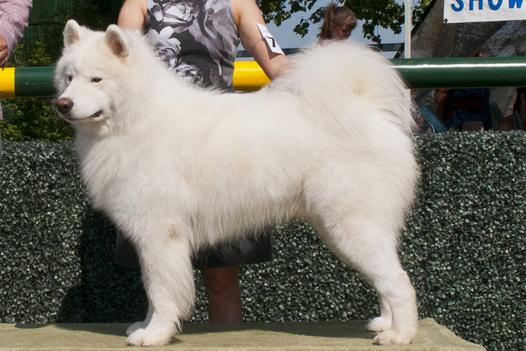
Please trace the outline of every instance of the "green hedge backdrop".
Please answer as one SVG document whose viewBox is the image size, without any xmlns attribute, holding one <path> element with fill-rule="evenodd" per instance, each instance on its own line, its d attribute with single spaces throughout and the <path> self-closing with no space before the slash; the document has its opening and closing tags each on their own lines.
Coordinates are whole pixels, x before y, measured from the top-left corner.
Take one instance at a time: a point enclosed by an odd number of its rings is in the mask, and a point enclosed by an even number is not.
<svg viewBox="0 0 526 351">
<path fill-rule="evenodd" d="M 452 133 L 420 136 L 415 139 L 422 173 L 417 200 L 401 239 L 401 256 L 418 292 L 420 317 L 432 317 L 464 338 L 493 350 L 526 350 L 526 141 L 524 133 L 489 133 Z M 128 322 L 144 318 L 145 299 L 138 273 L 113 264 L 114 230 L 108 219 L 90 208 L 77 171 L 77 160 L 71 143 L 29 142 L 4 142 L 4 155 L 0 163 L 0 323 L 97 322 Z M 242 267 L 243 311 L 246 321 L 313 321 L 367 319 L 379 313 L 375 293 L 355 272 L 344 266 L 327 251 L 306 223 L 295 221 L 276 228 L 273 238 L 275 256 L 272 262 Z M 199 295 L 192 321 L 206 321 L 206 301 L 200 281 L 200 274 L 195 272 Z"/>
</svg>

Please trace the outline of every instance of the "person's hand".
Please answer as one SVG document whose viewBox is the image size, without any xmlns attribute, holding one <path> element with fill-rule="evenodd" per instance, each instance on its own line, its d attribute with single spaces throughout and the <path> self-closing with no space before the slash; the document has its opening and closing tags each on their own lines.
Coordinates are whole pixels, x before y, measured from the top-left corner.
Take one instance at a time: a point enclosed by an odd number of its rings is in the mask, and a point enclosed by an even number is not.
<svg viewBox="0 0 526 351">
<path fill-rule="evenodd" d="M 7 42 L 3 36 L 1 34 L 0 37 L 0 66 L 2 66 L 6 63 L 8 56 L 8 49 Z"/>
</svg>

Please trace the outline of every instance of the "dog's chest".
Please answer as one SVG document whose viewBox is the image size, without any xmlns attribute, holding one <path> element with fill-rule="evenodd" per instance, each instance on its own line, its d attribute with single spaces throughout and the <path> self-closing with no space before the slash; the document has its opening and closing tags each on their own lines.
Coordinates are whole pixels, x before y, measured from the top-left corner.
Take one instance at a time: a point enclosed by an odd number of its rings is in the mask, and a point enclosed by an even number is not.
<svg viewBox="0 0 526 351">
<path fill-rule="evenodd" d="M 125 193 L 130 188 L 134 187 L 128 182 L 133 179 L 134 175 L 131 170 L 132 166 L 132 161 L 130 157 L 133 153 L 117 148 L 111 143 L 99 143 L 83 149 L 79 147 L 79 154 L 81 161 L 81 168 L 82 176 L 87 188 L 89 195 L 92 200 L 95 207 L 102 209 L 107 208 L 108 203 L 112 202 L 116 199 L 121 197 L 121 193 Z"/>
</svg>

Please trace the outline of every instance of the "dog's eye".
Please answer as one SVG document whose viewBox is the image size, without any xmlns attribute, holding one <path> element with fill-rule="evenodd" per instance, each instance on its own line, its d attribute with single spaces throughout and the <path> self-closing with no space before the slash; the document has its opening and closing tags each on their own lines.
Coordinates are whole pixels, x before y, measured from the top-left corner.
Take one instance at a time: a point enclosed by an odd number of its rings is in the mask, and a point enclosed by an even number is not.
<svg viewBox="0 0 526 351">
<path fill-rule="evenodd" d="M 95 77 L 91 79 L 91 82 L 96 83 L 103 81 L 101 80 L 103 79 L 99 77 Z"/>
<path fill-rule="evenodd" d="M 69 75 L 67 76 L 68 82 L 71 82 L 73 78 L 73 76 L 71 75 Z"/>
</svg>

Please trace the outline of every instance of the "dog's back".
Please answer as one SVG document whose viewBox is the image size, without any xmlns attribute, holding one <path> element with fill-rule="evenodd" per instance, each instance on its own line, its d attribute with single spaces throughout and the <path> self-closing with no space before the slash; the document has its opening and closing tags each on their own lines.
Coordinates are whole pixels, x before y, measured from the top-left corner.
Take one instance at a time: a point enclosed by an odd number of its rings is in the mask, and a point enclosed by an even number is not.
<svg viewBox="0 0 526 351">
<path fill-rule="evenodd" d="M 284 75 L 271 84 L 276 88 L 291 91 L 304 101 L 320 108 L 325 108 L 328 114 L 338 112 L 342 118 L 360 120 L 368 117 L 346 114 L 354 103 L 363 104 L 368 104 L 373 111 L 385 112 L 385 114 L 376 114 L 374 118 L 385 119 L 399 126 L 405 133 L 410 134 L 414 124 L 410 94 L 400 76 L 383 56 L 360 43 L 352 41 L 331 41 L 314 45 L 291 57 L 291 69 Z"/>
</svg>

